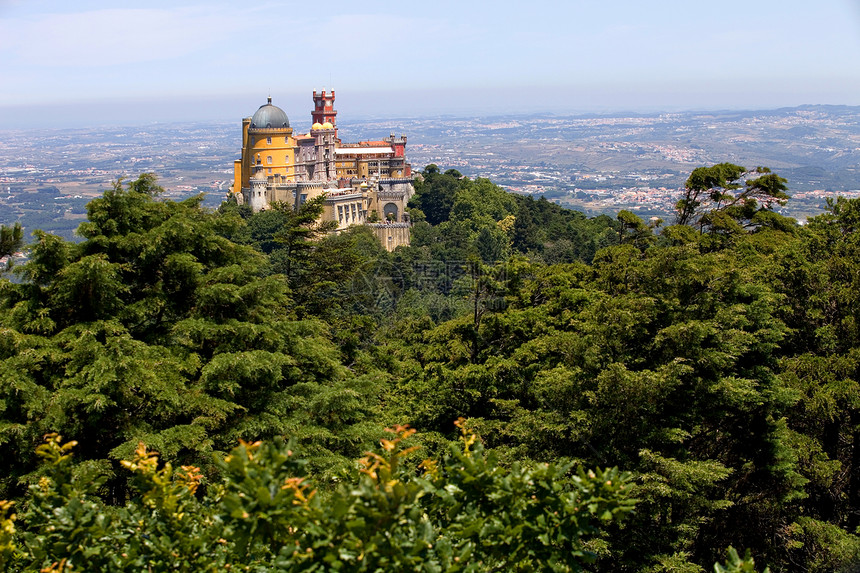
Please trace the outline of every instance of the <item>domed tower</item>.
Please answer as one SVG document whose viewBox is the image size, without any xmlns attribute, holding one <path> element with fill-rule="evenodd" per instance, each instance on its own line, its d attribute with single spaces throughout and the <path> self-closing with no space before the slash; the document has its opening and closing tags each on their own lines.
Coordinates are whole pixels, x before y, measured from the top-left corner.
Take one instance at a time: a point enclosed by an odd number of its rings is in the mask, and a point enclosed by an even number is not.
<svg viewBox="0 0 860 573">
<path fill-rule="evenodd" d="M 269 97 L 266 104 L 262 105 L 250 118 L 245 118 L 242 123 L 243 131 L 243 144 L 241 158 L 234 163 L 234 192 L 244 191 L 250 188 L 250 178 L 258 166 L 257 157 L 263 177 L 286 182 L 295 181 L 295 157 L 296 145 L 287 115 L 282 109 L 272 104 L 272 98 Z"/>
</svg>

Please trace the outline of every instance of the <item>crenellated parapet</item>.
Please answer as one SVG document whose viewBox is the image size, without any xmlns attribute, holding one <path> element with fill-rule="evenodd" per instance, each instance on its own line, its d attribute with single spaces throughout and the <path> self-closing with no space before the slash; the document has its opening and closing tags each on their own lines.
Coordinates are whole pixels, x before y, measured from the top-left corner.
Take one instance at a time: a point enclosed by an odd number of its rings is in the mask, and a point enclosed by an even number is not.
<svg viewBox="0 0 860 573">
<path fill-rule="evenodd" d="M 410 238 L 411 224 L 405 223 L 373 223 L 368 225 L 371 229 L 384 248 L 390 252 L 395 250 L 399 246 L 408 246 L 410 243 Z"/>
</svg>

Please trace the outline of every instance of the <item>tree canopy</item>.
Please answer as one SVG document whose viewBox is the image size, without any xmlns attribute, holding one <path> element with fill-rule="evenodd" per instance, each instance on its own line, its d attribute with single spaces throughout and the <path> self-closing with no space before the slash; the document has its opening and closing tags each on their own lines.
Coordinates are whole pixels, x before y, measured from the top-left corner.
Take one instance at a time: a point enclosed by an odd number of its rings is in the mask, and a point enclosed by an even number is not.
<svg viewBox="0 0 860 573">
<path fill-rule="evenodd" d="M 648 224 L 630 211 L 591 219 L 540 199 L 511 195 L 489 181 L 427 166 L 413 202 L 413 244 L 388 254 L 365 227 L 328 235 L 317 223 L 313 202 L 297 212 L 281 206 L 256 214 L 232 204 L 210 213 L 194 198 L 179 202 L 164 199 L 153 175 L 118 183 L 89 205 L 78 244 L 38 230 L 27 248 L 28 260 L 0 278 L 0 500 L 0 570 L 244 570 L 609 571 L 645 573 L 723 571 L 848 571 L 860 558 L 860 383 L 860 222 L 860 201 L 840 198 L 803 226 L 774 212 L 787 197 L 787 182 L 775 174 L 725 163 L 692 171 L 674 225 Z M 1 236 L 6 251 L 19 249 L 20 235 L 13 227 Z"/>
<path fill-rule="evenodd" d="M 701 231 L 724 234 L 736 233 L 754 226 L 766 225 L 774 220 L 771 210 L 774 205 L 784 205 L 789 198 L 787 194 L 787 181 L 762 166 L 750 171 L 743 167 L 729 163 L 722 163 L 709 167 L 695 168 L 685 183 L 685 195 L 677 202 L 677 224 L 697 226 Z"/>
</svg>

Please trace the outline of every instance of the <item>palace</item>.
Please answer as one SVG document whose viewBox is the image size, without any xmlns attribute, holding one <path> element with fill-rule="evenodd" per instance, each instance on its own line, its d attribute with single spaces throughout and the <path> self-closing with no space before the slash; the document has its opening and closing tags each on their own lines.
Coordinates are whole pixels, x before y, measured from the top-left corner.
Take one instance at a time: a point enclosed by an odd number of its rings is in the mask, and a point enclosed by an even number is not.
<svg viewBox="0 0 860 573">
<path fill-rule="evenodd" d="M 324 195 L 323 220 L 338 222 L 336 232 L 353 225 L 369 225 L 388 251 L 398 246 L 409 244 L 410 221 L 404 207 L 414 192 L 411 168 L 405 157 L 406 136 L 396 138 L 393 134 L 381 140 L 344 143 L 339 139 L 334 106 L 335 92 L 313 91 L 312 126 L 307 133 L 294 134 L 286 113 L 272 103 L 271 97 L 251 116 L 242 120 L 242 157 L 234 162 L 234 180 L 231 190 L 239 203 L 249 205 L 255 212 L 267 208 L 274 202 L 286 202 L 295 209 L 309 199 Z"/>
</svg>

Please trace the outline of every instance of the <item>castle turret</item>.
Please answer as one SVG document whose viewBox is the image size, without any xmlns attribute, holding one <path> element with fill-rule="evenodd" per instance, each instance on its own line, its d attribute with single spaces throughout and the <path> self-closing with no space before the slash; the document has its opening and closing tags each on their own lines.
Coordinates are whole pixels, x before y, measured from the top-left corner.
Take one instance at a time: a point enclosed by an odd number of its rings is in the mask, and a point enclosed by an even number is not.
<svg viewBox="0 0 860 573">
<path fill-rule="evenodd" d="M 267 192 L 267 176 L 265 175 L 263 166 L 258 156 L 253 175 L 249 181 L 249 199 L 247 203 L 251 208 L 253 212 L 257 212 L 268 207 Z"/>
<path fill-rule="evenodd" d="M 314 137 L 315 151 L 315 164 L 313 170 L 313 180 L 322 181 L 329 181 L 337 177 L 336 170 L 336 150 L 337 144 L 336 135 L 336 131 L 332 123 L 328 121 L 322 124 L 316 122 L 312 127 L 310 134 Z"/>
</svg>

